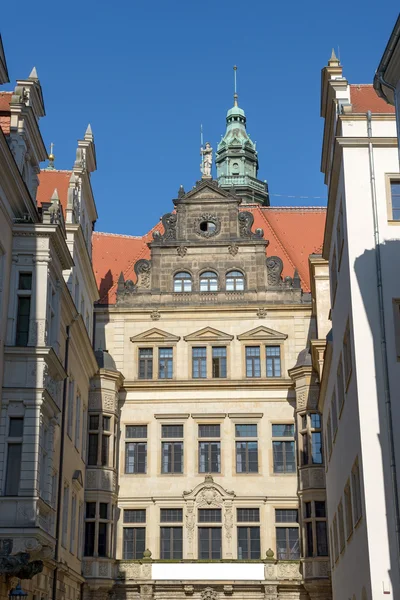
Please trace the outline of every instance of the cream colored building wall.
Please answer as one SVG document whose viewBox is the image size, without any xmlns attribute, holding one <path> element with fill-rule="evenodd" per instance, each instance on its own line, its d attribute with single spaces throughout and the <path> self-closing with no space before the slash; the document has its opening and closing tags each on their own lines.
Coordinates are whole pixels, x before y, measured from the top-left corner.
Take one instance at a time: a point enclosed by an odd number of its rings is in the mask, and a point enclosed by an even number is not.
<svg viewBox="0 0 400 600">
<path fill-rule="evenodd" d="M 12 223 L 7 200 L 0 182 L 0 407 L 1 405 L 1 394 L 3 378 L 4 358 L 4 348 L 6 333 L 10 276 L 11 264 L 12 232 Z"/>
<path fill-rule="evenodd" d="M 275 508 L 294 508 L 298 506 L 296 474 L 273 474 L 272 437 L 272 423 L 294 423 L 295 391 L 286 371 L 295 365 L 298 354 L 307 344 L 310 328 L 316 329 L 311 319 L 311 305 L 267 307 L 267 318 L 257 318 L 256 309 L 230 307 L 216 308 L 160 310 L 161 318 L 155 322 L 143 311 L 111 309 L 106 315 L 97 310 L 96 321 L 97 328 L 96 347 L 102 342 L 116 362 L 117 369 L 125 375 L 124 390 L 120 395 L 119 508 L 146 508 L 147 516 L 146 546 L 151 550 L 154 558 L 159 558 L 159 529 L 160 507 L 183 507 L 185 520 L 185 502 L 183 492 L 194 488 L 204 481 L 205 474 L 198 474 L 198 423 L 221 423 L 221 474 L 212 474 L 216 483 L 236 494 L 233 503 L 234 524 L 232 540 L 223 539 L 223 558 L 236 557 L 236 507 L 260 507 L 261 555 L 270 547 L 276 552 L 275 527 Z M 154 346 L 174 346 L 174 380 L 138 380 L 137 350 L 148 343 L 129 339 L 155 328 L 181 338 L 176 344 L 168 342 L 161 344 L 154 342 Z M 227 379 L 191 379 L 191 346 L 211 345 L 227 345 Z M 273 381 L 266 378 L 245 378 L 245 345 L 261 345 L 261 361 L 265 364 L 265 353 L 262 348 L 267 343 L 281 345 L 282 377 Z M 184 471 L 182 475 L 161 475 L 161 427 L 163 423 L 184 424 Z M 259 472 L 255 474 L 236 474 L 235 455 L 235 423 L 257 423 Z M 146 424 L 148 428 L 148 462 L 146 475 L 128 475 L 124 473 L 125 455 L 125 425 Z M 233 337 L 232 341 L 184 341 L 185 337 L 206 327 L 210 327 Z M 272 329 L 270 340 L 238 341 L 237 336 L 260 327 Z M 122 534 L 123 524 L 122 511 L 117 528 L 117 559 L 122 559 Z M 192 550 L 188 546 L 188 539 L 184 532 L 184 558 L 197 557 L 197 543 L 194 537 Z M 274 342 L 274 332 L 288 337 Z M 153 350 L 154 366 L 158 355 Z"/>
</svg>

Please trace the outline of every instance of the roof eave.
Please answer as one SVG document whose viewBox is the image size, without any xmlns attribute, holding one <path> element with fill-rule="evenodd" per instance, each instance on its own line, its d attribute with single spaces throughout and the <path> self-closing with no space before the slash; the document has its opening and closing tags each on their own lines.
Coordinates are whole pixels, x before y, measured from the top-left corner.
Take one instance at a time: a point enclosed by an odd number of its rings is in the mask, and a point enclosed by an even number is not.
<svg viewBox="0 0 400 600">
<path fill-rule="evenodd" d="M 374 77 L 374 87 L 378 95 L 390 104 L 394 105 L 394 95 L 393 88 L 395 88 L 400 78 L 400 15 L 399 15 L 389 39 Z M 393 66 L 393 73 L 388 73 L 391 66 Z M 394 78 L 391 77 L 395 74 Z"/>
</svg>

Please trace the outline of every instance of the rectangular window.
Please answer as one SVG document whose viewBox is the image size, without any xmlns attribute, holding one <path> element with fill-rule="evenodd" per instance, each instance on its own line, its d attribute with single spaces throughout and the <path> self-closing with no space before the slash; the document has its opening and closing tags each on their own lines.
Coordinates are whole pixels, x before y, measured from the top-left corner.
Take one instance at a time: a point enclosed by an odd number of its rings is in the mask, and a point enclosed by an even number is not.
<svg viewBox="0 0 400 600">
<path fill-rule="evenodd" d="M 74 380 L 69 376 L 68 391 L 68 396 L 67 419 L 67 433 L 71 440 L 73 436 L 73 422 L 74 400 L 74 386 L 75 388 Z"/>
<path fill-rule="evenodd" d="M 276 527 L 277 555 L 278 560 L 299 560 L 300 556 L 299 531 L 298 527 Z"/>
<path fill-rule="evenodd" d="M 162 425 L 162 467 L 161 469 L 162 473 L 174 474 L 183 473 L 183 439 L 179 441 L 165 441 L 165 438 L 170 438 L 174 439 L 179 438 L 183 438 L 183 425 Z"/>
<path fill-rule="evenodd" d="M 175 509 L 161 509 L 160 514 L 160 522 L 182 522 L 183 520 L 183 509 L 177 508 Z"/>
<path fill-rule="evenodd" d="M 91 466 L 95 466 L 97 465 L 98 455 L 98 434 L 96 433 L 97 434 L 90 433 L 88 437 L 89 438 L 88 442 L 88 465 Z"/>
<path fill-rule="evenodd" d="M 237 522 L 259 522 L 260 520 L 259 512 L 259 508 L 238 508 L 237 511 Z"/>
<path fill-rule="evenodd" d="M 207 378 L 206 352 L 206 347 L 192 347 L 192 378 Z"/>
<path fill-rule="evenodd" d="M 124 509 L 123 514 L 123 519 L 124 523 L 145 523 L 146 521 L 146 510 L 144 509 Z"/>
<path fill-rule="evenodd" d="M 110 436 L 103 434 L 102 437 L 101 458 L 101 465 L 104 466 L 109 466 L 109 446 Z"/>
<path fill-rule="evenodd" d="M 108 519 L 108 503 L 100 502 L 99 505 L 99 518 L 102 519 Z"/>
<path fill-rule="evenodd" d="M 323 461 L 322 456 L 322 436 L 321 432 L 311 432 L 312 455 L 312 460 L 313 464 L 322 464 Z"/>
<path fill-rule="evenodd" d="M 78 558 L 81 558 L 82 554 L 82 542 L 83 522 L 83 507 L 82 503 L 79 504 L 78 521 L 78 543 L 77 554 Z"/>
<path fill-rule="evenodd" d="M 331 281 L 331 300 L 332 306 L 334 305 L 337 287 L 337 268 L 336 249 L 334 249 L 331 263 L 330 267 Z"/>
<path fill-rule="evenodd" d="M 400 181 L 391 180 L 390 184 L 391 206 L 392 212 L 391 219 L 396 221 L 400 220 Z"/>
<path fill-rule="evenodd" d="M 22 447 L 22 443 L 8 443 L 6 475 L 5 492 L 5 496 L 17 496 L 19 491 L 21 467 Z"/>
<path fill-rule="evenodd" d="M 147 442 L 126 442 L 125 447 L 125 473 L 130 474 L 137 474 L 141 473 L 143 474 L 147 472 Z"/>
<path fill-rule="evenodd" d="M 337 526 L 337 518 L 336 514 L 334 515 L 332 526 L 333 524 L 333 535 L 334 555 L 335 561 L 338 559 L 339 555 L 338 531 Z"/>
<path fill-rule="evenodd" d="M 351 495 L 350 484 L 349 481 L 346 485 L 344 492 L 345 506 L 346 526 L 346 530 L 347 540 L 351 536 L 353 529 L 353 521 L 352 502 Z"/>
<path fill-rule="evenodd" d="M 212 347 L 212 378 L 227 378 L 227 352 L 226 347 Z"/>
<path fill-rule="evenodd" d="M 296 509 L 276 509 L 275 512 L 275 521 L 278 523 L 297 523 L 298 521 L 298 510 Z M 309 504 L 311 503 L 307 503 L 305 504 Z"/>
<path fill-rule="evenodd" d="M 260 351 L 260 347 L 254 346 L 249 346 L 245 348 L 246 356 L 246 377 L 249 377 L 253 378 L 257 377 L 261 377 L 261 368 Z"/>
<path fill-rule="evenodd" d="M 80 440 L 81 418 L 81 397 L 79 393 L 76 398 L 76 403 L 75 424 L 75 446 L 79 451 L 80 447 Z"/>
<path fill-rule="evenodd" d="M 198 521 L 201 523 L 218 523 L 222 521 L 221 510 L 222 509 L 199 509 L 198 512 Z"/>
<path fill-rule="evenodd" d="M 98 556 L 101 557 L 106 557 L 107 555 L 107 530 L 108 524 L 103 522 L 99 522 L 98 527 Z"/>
<path fill-rule="evenodd" d="M 95 531 L 95 521 L 85 522 L 85 537 L 84 552 L 84 556 L 94 556 Z"/>
<path fill-rule="evenodd" d="M 362 514 L 361 491 L 360 472 L 359 468 L 358 459 L 354 465 L 352 471 L 352 500 L 354 515 L 354 524 L 357 524 L 358 520 L 361 518 Z"/>
<path fill-rule="evenodd" d="M 72 496 L 71 513 L 71 518 L 70 539 L 70 551 L 73 555 L 75 552 L 75 541 L 76 519 L 76 496 L 74 495 Z"/>
<path fill-rule="evenodd" d="M 351 376 L 352 368 L 352 358 L 351 343 L 350 328 L 348 323 L 346 329 L 343 341 L 343 351 L 344 367 L 345 385 L 347 389 L 347 387 Z"/>
<path fill-rule="evenodd" d="M 87 502 L 86 505 L 86 519 L 92 519 L 96 518 L 96 502 Z"/>
<path fill-rule="evenodd" d="M 67 546 L 68 520 L 69 506 L 69 486 L 64 486 L 63 498 L 62 527 L 62 538 L 61 542 L 63 547 L 66 548 Z"/>
<path fill-rule="evenodd" d="M 318 518 L 325 518 L 326 516 L 326 511 L 325 502 L 323 501 L 316 501 L 314 502 L 315 508 L 315 516 Z"/>
<path fill-rule="evenodd" d="M 183 527 L 160 527 L 160 559 L 183 559 Z"/>
<path fill-rule="evenodd" d="M 19 438 L 23 436 L 23 427 L 24 419 L 22 418 L 11 417 L 9 423 L 9 437 L 18 438 Z"/>
<path fill-rule="evenodd" d="M 305 523 L 306 531 L 306 556 L 308 557 L 312 557 L 314 553 L 313 544 L 313 532 L 312 521 L 310 521 Z"/>
<path fill-rule="evenodd" d="M 153 375 L 153 348 L 139 348 L 139 379 L 152 379 Z"/>
<path fill-rule="evenodd" d="M 266 346 L 266 373 L 267 377 L 281 377 L 281 363 L 280 350 L 280 346 Z"/>
<path fill-rule="evenodd" d="M 125 446 L 125 473 L 132 474 L 139 474 L 147 472 L 147 425 L 133 425 L 129 426 L 126 426 L 126 439 L 142 440 L 133 442 L 129 441 L 126 441 Z"/>
<path fill-rule="evenodd" d="M 32 277 L 32 273 L 19 273 L 18 294 L 17 314 L 16 325 L 16 346 L 28 346 L 29 334 L 30 310 L 31 304 Z"/>
<path fill-rule="evenodd" d="M 274 473 L 294 473 L 296 469 L 294 437 L 294 425 L 290 424 L 287 425 L 283 424 L 272 424 L 273 448 L 273 453 Z M 292 439 L 275 439 L 277 438 L 294 438 Z"/>
<path fill-rule="evenodd" d="M 249 441 L 241 438 L 252 438 L 257 437 L 257 424 L 241 424 L 235 426 L 235 432 L 236 438 L 240 438 L 240 441 L 236 440 L 236 473 L 258 473 L 258 442 L 251 439 Z"/>
<path fill-rule="evenodd" d="M 332 419 L 333 437 L 335 439 L 336 434 L 338 427 L 338 416 L 337 411 L 336 396 L 336 392 L 334 388 L 331 401 L 331 415 Z"/>
<path fill-rule="evenodd" d="M 327 526 L 326 521 L 316 521 L 316 526 L 317 548 L 317 556 L 328 556 L 328 549 L 327 530 Z"/>
<path fill-rule="evenodd" d="M 345 539 L 344 524 L 343 505 L 341 500 L 338 506 L 338 519 L 339 533 L 339 537 L 340 551 L 342 552 L 345 546 Z"/>
<path fill-rule="evenodd" d="M 143 554 L 145 550 L 145 527 L 139 527 L 137 528 L 123 528 L 123 558 L 127 560 L 138 559 L 143 558 Z"/>
<path fill-rule="evenodd" d="M 216 527 L 198 527 L 198 542 L 199 546 L 198 557 L 200 559 L 206 559 L 217 560 L 222 558 L 222 528 Z"/>
<path fill-rule="evenodd" d="M 159 354 L 158 377 L 161 379 L 172 379 L 173 375 L 173 347 L 169 348 L 159 348 Z"/>
<path fill-rule="evenodd" d="M 260 528 L 252 526 L 250 527 L 237 527 L 238 545 L 238 559 L 260 559 Z"/>
<path fill-rule="evenodd" d="M 219 473 L 221 468 L 220 459 L 221 459 L 220 452 L 220 442 L 216 440 L 210 441 L 199 441 L 199 473 Z M 199 438 L 205 438 L 209 437 L 214 438 L 220 436 L 220 425 L 210 424 L 212 425 L 199 425 Z"/>
</svg>

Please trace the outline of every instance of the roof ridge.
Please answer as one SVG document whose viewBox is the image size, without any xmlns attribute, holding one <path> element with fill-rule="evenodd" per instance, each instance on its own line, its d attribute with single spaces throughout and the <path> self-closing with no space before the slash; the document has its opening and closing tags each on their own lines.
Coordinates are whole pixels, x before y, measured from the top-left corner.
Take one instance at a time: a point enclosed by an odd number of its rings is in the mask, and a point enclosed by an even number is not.
<svg viewBox="0 0 400 600">
<path fill-rule="evenodd" d="M 288 206 L 274 207 L 268 206 L 270 207 L 258 207 L 263 211 L 279 210 L 286 211 L 313 211 L 320 212 L 325 211 L 327 210 L 326 206 Z"/>
<path fill-rule="evenodd" d="M 94 230 L 93 235 L 110 236 L 115 237 L 119 237 L 133 239 L 143 239 L 144 236 L 138 235 L 140 236 L 134 236 L 125 234 L 113 233 L 105 232 L 95 231 Z"/>
<path fill-rule="evenodd" d="M 49 169 L 51 170 L 45 169 L 41 169 L 40 174 L 44 173 L 48 174 L 47 173 L 55 174 L 53 173 L 68 173 L 72 174 L 73 170 L 71 169 Z"/>
</svg>

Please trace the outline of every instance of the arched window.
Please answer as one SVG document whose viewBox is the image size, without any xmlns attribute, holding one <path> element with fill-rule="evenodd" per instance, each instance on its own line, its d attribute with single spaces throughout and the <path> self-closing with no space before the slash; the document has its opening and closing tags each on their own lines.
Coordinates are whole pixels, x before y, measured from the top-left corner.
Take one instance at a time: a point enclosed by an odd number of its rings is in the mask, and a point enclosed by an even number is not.
<svg viewBox="0 0 400 600">
<path fill-rule="evenodd" d="M 200 279 L 200 292 L 207 292 L 211 291 L 213 292 L 218 291 L 218 277 L 216 273 L 211 271 L 208 271 L 201 274 Z"/>
<path fill-rule="evenodd" d="M 189 272 L 177 272 L 174 277 L 174 291 L 179 293 L 184 292 L 192 292 L 192 278 Z"/>
<path fill-rule="evenodd" d="M 226 276 L 226 291 L 244 291 L 244 276 L 242 272 L 238 271 L 229 271 Z"/>
</svg>

